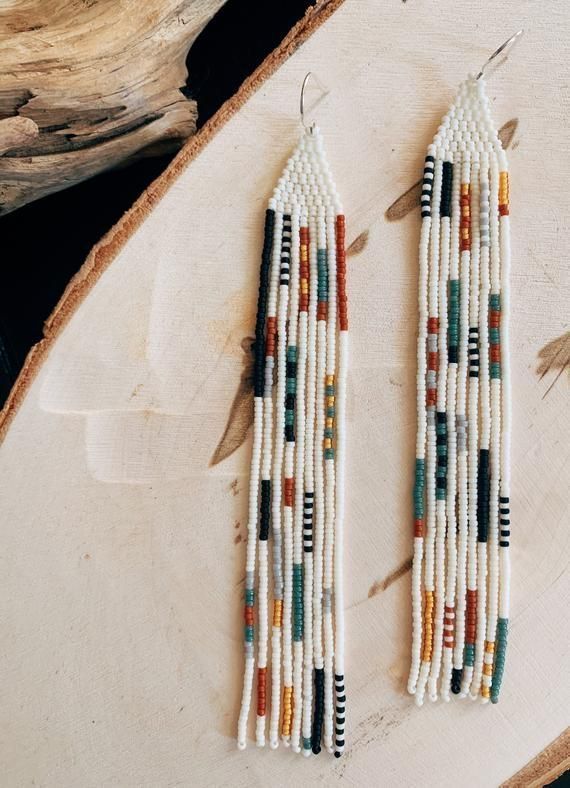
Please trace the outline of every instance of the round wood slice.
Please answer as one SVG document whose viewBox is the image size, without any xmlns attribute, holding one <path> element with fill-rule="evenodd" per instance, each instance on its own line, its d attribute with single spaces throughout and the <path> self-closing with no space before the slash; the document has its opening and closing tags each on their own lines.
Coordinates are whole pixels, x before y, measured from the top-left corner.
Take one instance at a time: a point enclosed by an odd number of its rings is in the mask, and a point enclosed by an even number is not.
<svg viewBox="0 0 570 788">
<path fill-rule="evenodd" d="M 511 777 L 563 732 L 569 719 L 570 687 L 567 677 L 570 536 L 568 532 L 569 426 L 566 319 L 570 282 L 566 244 L 570 222 L 565 202 L 570 174 L 567 152 L 567 74 L 562 48 L 570 37 L 570 20 L 563 0 L 532 20 L 532 31 L 488 84 L 494 115 L 510 148 L 512 183 L 513 566 L 512 627 L 503 693 L 498 707 L 458 701 L 415 707 L 405 688 L 410 652 L 410 573 L 415 422 L 415 355 L 419 214 L 409 193 L 421 173 L 425 150 L 465 73 L 475 70 L 517 24 L 519 5 L 513 0 L 433 4 L 336 0 L 307 18 L 234 99 L 183 151 L 168 170 L 92 253 L 47 327 L 47 339 L 32 356 L 4 415 L 4 441 L 0 452 L 2 572 L 0 600 L 3 755 L 3 779 L 7 785 L 83 786 L 264 785 L 353 785 L 493 786 Z M 347 215 L 351 350 L 348 410 L 347 525 L 345 566 L 347 589 L 347 754 L 337 761 L 324 753 L 307 761 L 286 750 L 237 752 L 235 738 L 242 674 L 242 613 L 249 455 L 248 338 L 252 334 L 265 203 L 300 132 L 297 110 L 301 80 L 313 69 L 331 90 L 315 111 Z M 543 765 L 545 774 L 563 767 L 560 745 Z"/>
</svg>

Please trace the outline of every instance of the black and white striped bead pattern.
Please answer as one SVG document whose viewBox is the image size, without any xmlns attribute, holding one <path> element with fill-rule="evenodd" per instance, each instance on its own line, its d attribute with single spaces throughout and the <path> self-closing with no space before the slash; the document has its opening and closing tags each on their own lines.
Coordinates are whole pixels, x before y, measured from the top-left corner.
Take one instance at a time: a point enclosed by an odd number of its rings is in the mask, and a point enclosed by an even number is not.
<svg viewBox="0 0 570 788">
<path fill-rule="evenodd" d="M 473 378 L 479 378 L 479 341 L 478 337 L 479 333 L 478 327 L 469 327 L 469 376 Z"/>
<path fill-rule="evenodd" d="M 283 218 L 282 245 L 280 273 L 280 285 L 289 285 L 290 271 L 291 239 L 291 215 L 285 214 Z"/>
<path fill-rule="evenodd" d="M 344 675 L 335 674 L 335 698 L 336 702 L 335 707 L 335 757 L 340 757 L 344 751 L 345 743 L 345 718 L 346 698 L 344 680 Z"/>
<path fill-rule="evenodd" d="M 305 553 L 313 553 L 313 517 L 314 493 L 312 492 L 305 491 L 304 502 L 303 535 L 303 545 Z"/>
<path fill-rule="evenodd" d="M 422 183 L 421 202 L 421 214 L 422 218 L 431 216 L 431 204 L 433 184 L 434 174 L 434 164 L 435 160 L 432 155 L 426 156 Z"/>
<path fill-rule="evenodd" d="M 509 547 L 510 543 L 510 514 L 509 497 L 500 497 L 500 505 L 499 509 L 500 513 L 500 541 L 499 543 L 500 547 Z"/>
</svg>

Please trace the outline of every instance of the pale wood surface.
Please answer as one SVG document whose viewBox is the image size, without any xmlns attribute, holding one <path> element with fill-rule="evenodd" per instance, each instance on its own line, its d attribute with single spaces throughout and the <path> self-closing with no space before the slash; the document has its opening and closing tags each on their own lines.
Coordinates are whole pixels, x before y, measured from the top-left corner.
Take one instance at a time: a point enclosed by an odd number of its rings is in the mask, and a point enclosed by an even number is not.
<svg viewBox="0 0 570 788">
<path fill-rule="evenodd" d="M 547 16 L 540 3 L 440 2 L 389 3 L 347 0 L 195 158 L 106 270 L 57 340 L 9 428 L 0 453 L 2 552 L 0 607 L 2 683 L 0 713 L 5 784 L 53 786 L 312 785 L 344 782 L 356 785 L 495 786 L 515 773 L 563 731 L 569 721 L 570 685 L 567 679 L 570 538 L 568 534 L 569 430 L 567 375 L 552 368 L 541 381 L 536 373 L 539 350 L 565 333 L 570 284 L 568 261 L 568 58 L 570 21 L 564 0 L 550 3 Z M 352 348 L 349 406 L 347 576 L 347 664 L 349 753 L 337 762 L 323 755 L 308 762 L 285 751 L 234 750 L 241 668 L 241 610 L 249 441 L 223 462 L 210 466 L 243 371 L 242 340 L 252 331 L 264 204 L 298 133 L 296 112 L 301 79 L 311 68 L 332 88 L 317 113 L 347 216 L 349 241 L 368 230 L 365 248 L 349 258 Z M 514 418 L 513 473 L 513 623 L 502 703 L 492 708 L 472 703 L 428 704 L 418 711 L 404 691 L 409 653 L 409 576 L 403 567 L 411 552 L 410 506 L 414 444 L 417 212 L 388 223 L 384 211 L 419 178 L 424 152 L 464 73 L 477 67 L 492 49 L 522 24 L 527 38 L 488 85 L 498 126 L 518 116 L 520 121 L 511 146 L 513 251 L 512 322 Z"/>
<path fill-rule="evenodd" d="M 196 103 L 180 93 L 187 77 L 185 60 L 192 43 L 225 0 L 127 0 L 5 0 L 0 3 L 0 215 L 26 203 L 76 183 L 150 149 L 164 151 L 176 147 L 196 130 Z"/>
</svg>

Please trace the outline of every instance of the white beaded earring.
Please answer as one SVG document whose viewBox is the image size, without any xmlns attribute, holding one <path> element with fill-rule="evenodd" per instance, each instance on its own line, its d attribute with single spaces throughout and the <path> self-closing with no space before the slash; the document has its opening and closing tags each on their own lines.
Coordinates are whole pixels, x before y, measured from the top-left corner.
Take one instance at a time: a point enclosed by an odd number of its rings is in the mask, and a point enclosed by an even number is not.
<svg viewBox="0 0 570 788">
<path fill-rule="evenodd" d="M 345 705 L 344 668 L 344 606 L 342 560 L 344 520 L 345 412 L 348 359 L 348 319 L 346 285 L 345 219 L 325 155 L 319 128 L 305 123 L 305 92 L 311 73 L 302 82 L 300 108 L 304 134 L 285 168 L 267 208 L 261 264 L 254 353 L 254 425 L 250 485 L 245 600 L 245 666 L 242 701 L 238 725 L 238 748 L 244 749 L 255 674 L 255 656 L 257 648 L 257 708 L 256 739 L 258 746 L 265 746 L 269 697 L 269 745 L 276 749 L 280 741 L 307 756 L 320 753 L 322 744 L 338 757 L 344 750 Z M 267 676 L 269 635 L 269 542 L 272 538 L 273 596 L 270 693 Z M 256 544 L 258 544 L 257 640 L 255 636 Z"/>
<path fill-rule="evenodd" d="M 451 694 L 497 703 L 504 672 L 508 628 L 510 583 L 510 458 L 511 402 L 508 336 L 510 251 L 509 180 L 506 156 L 493 123 L 483 77 L 485 68 L 521 36 L 520 30 L 493 53 L 477 75 L 464 81 L 426 156 L 421 198 L 422 226 L 419 253 L 419 322 L 417 356 L 417 436 L 414 493 L 414 555 L 412 577 L 412 655 L 408 689 L 421 706 L 427 689 L 430 699 L 450 700 Z"/>
</svg>

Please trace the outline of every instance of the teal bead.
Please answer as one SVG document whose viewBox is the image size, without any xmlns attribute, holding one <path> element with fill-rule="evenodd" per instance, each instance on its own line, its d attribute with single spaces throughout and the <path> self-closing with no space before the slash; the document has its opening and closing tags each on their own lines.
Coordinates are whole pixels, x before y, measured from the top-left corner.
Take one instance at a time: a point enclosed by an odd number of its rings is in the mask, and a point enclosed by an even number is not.
<svg viewBox="0 0 570 788">
<path fill-rule="evenodd" d="M 501 379 L 501 367 L 500 363 L 494 362 L 490 362 L 490 379 Z"/>
<path fill-rule="evenodd" d="M 459 280 L 455 279 L 449 281 L 448 314 L 448 343 L 450 348 L 457 347 L 459 343 L 459 295 L 460 285 Z"/>
<path fill-rule="evenodd" d="M 317 249 L 317 288 L 318 300 L 325 303 L 328 299 L 328 277 L 327 254 L 326 249 Z"/>
<path fill-rule="evenodd" d="M 303 631 L 303 564 L 293 564 L 293 636 L 295 641 L 302 641 Z"/>
<path fill-rule="evenodd" d="M 245 594 L 245 604 L 248 606 L 252 606 L 254 605 L 254 601 L 255 593 L 254 589 L 246 589 Z"/>
<path fill-rule="evenodd" d="M 424 499 L 425 477 L 425 463 L 424 459 L 416 458 L 415 469 L 415 482 L 413 491 L 414 511 L 414 515 L 417 520 L 424 517 Z"/>
<path fill-rule="evenodd" d="M 474 664 L 475 648 L 474 644 L 465 644 L 464 662 L 465 666 L 472 667 Z"/>
<path fill-rule="evenodd" d="M 246 625 L 244 629 L 245 631 L 245 641 L 248 642 L 253 642 L 254 638 L 254 627 L 251 625 Z"/>
<path fill-rule="evenodd" d="M 500 294 L 491 294 L 489 302 L 490 309 L 496 311 L 501 311 L 501 298 Z"/>
<path fill-rule="evenodd" d="M 334 449 L 328 448 L 326 448 L 324 453 L 325 459 L 334 459 Z"/>
<path fill-rule="evenodd" d="M 496 645 L 494 666 L 491 689 L 491 699 L 492 703 L 497 703 L 499 699 L 499 695 L 505 666 L 508 629 L 509 620 L 506 618 L 499 618 L 497 623 L 496 638 Z"/>
<path fill-rule="evenodd" d="M 500 342 L 500 330 L 497 328 L 492 327 L 494 328 L 489 328 L 489 340 L 490 344 L 499 344 Z"/>
</svg>

